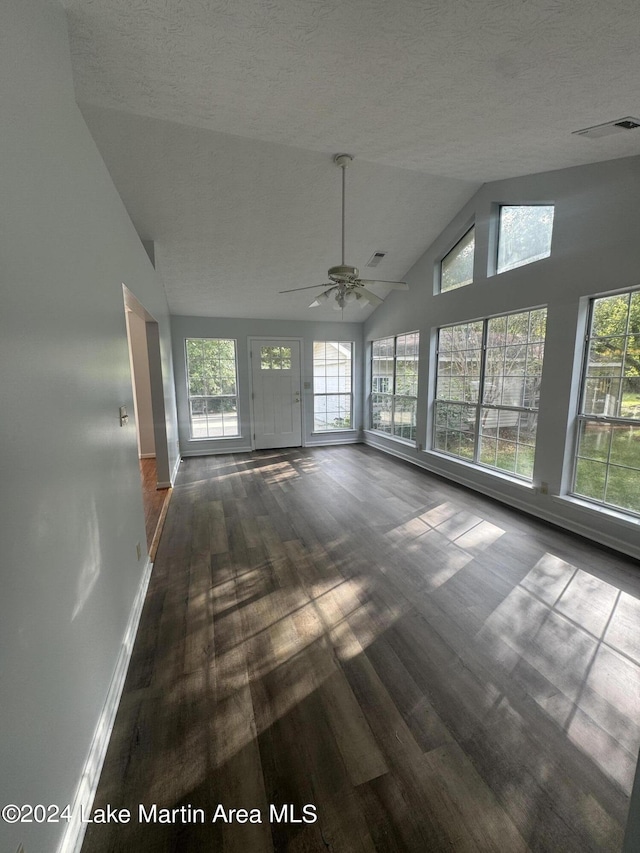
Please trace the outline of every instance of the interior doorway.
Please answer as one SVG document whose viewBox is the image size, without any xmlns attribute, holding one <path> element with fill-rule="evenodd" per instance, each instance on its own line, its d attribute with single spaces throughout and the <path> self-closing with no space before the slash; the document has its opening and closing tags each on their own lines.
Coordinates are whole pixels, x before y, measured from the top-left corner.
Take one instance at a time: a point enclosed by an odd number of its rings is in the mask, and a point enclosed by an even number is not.
<svg viewBox="0 0 640 853">
<path fill-rule="evenodd" d="M 127 287 L 123 285 L 125 313 L 129 350 L 135 421 L 148 553 L 153 562 L 171 492 L 161 359 L 158 324 Z"/>
</svg>

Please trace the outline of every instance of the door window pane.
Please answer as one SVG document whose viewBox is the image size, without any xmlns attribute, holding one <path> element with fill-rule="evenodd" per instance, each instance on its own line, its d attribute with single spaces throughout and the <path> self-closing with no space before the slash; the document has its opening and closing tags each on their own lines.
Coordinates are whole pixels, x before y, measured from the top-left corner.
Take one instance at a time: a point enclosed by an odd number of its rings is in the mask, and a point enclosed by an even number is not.
<svg viewBox="0 0 640 853">
<path fill-rule="evenodd" d="M 261 346 L 261 353 L 260 364 L 262 370 L 266 370 L 279 369 L 277 370 L 291 369 L 291 348 L 284 346 Z"/>
</svg>

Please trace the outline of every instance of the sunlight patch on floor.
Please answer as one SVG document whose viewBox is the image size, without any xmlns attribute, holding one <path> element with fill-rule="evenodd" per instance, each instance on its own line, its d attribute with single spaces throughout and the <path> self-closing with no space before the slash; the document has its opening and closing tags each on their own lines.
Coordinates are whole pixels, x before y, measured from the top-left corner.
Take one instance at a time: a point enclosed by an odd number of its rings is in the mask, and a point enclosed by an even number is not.
<svg viewBox="0 0 640 853">
<path fill-rule="evenodd" d="M 626 650 L 637 653 L 638 622 L 632 622 L 640 612 L 640 602 L 598 577 L 576 567 L 547 552 L 491 614 L 477 636 L 480 646 L 496 660 L 507 666 L 515 679 L 526 681 L 528 691 L 544 711 L 564 730 L 571 741 L 626 792 L 630 792 L 640 738 L 640 665 Z"/>
<path fill-rule="evenodd" d="M 489 547 L 505 533 L 503 529 L 480 517 L 466 511 L 459 510 L 455 505 L 449 502 L 443 503 L 396 526 L 388 534 L 393 541 L 402 541 L 405 545 L 407 540 L 419 540 L 426 535 L 435 531 L 448 541 L 454 543 L 460 548 L 474 552 L 482 551 Z"/>
<path fill-rule="evenodd" d="M 358 579 L 338 579 L 334 576 L 308 586 L 273 590 L 256 600 L 236 601 L 236 607 L 229 607 L 232 598 L 231 581 L 218 585 L 215 596 L 222 594 L 224 606 L 214 626 L 220 641 L 214 662 L 217 704 L 216 729 L 225 733 L 225 738 L 216 738 L 215 764 L 221 766 L 265 729 L 284 716 L 338 671 L 338 660 L 349 660 L 358 655 L 395 621 L 401 616 L 400 608 L 378 607 L 368 596 L 369 582 Z M 252 690 L 266 691 L 270 700 L 259 705 L 268 709 L 258 722 L 253 715 Z"/>
<path fill-rule="evenodd" d="M 261 466 L 259 471 L 267 483 L 271 484 L 285 482 L 290 480 L 299 478 L 300 474 L 291 463 L 285 461 Z"/>
</svg>

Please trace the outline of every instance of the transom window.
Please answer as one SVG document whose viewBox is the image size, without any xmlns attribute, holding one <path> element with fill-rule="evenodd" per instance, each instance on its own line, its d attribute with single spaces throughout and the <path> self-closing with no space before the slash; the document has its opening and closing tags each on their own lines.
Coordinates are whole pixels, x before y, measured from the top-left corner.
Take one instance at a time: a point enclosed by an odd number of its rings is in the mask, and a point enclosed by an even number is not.
<svg viewBox="0 0 640 853">
<path fill-rule="evenodd" d="M 218 438 L 238 435 L 236 341 L 230 339 L 186 339 L 187 381 L 191 439 Z"/>
<path fill-rule="evenodd" d="M 433 449 L 530 480 L 533 474 L 539 395 L 542 370 L 546 324 L 546 309 L 538 309 L 474 322 L 444 327 L 439 330 Z"/>
<path fill-rule="evenodd" d="M 416 433 L 419 332 L 414 332 L 378 340 L 372 343 L 371 386 L 371 428 L 397 437 L 415 441 Z"/>
<path fill-rule="evenodd" d="M 328 431 L 352 428 L 352 362 L 353 342 L 322 341 L 313 343 L 314 418 L 314 431 Z"/>
<path fill-rule="evenodd" d="M 475 246 L 475 227 L 471 227 L 466 233 L 441 261 L 440 268 L 440 288 L 442 292 L 471 284 L 473 280 L 473 270 Z"/>
<path fill-rule="evenodd" d="M 554 215 L 554 205 L 502 205 L 500 209 L 496 272 L 501 273 L 545 258 L 550 255 Z"/>
<path fill-rule="evenodd" d="M 585 351 L 582 388 L 578 420 L 577 448 L 572 493 L 600 504 L 640 514 L 640 290 L 629 293 L 595 299 L 591 302 L 589 328 Z"/>
</svg>

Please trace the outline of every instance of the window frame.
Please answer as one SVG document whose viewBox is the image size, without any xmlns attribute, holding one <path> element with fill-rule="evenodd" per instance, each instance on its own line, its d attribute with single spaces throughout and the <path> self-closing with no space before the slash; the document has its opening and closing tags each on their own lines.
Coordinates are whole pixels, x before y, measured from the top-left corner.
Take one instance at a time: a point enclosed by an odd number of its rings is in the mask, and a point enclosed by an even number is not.
<svg viewBox="0 0 640 853">
<path fill-rule="evenodd" d="M 581 437 L 588 423 L 611 427 L 611 433 L 614 427 L 636 427 L 640 432 L 640 414 L 637 418 L 601 413 L 588 413 L 584 411 L 588 380 L 595 378 L 588 375 L 590 353 L 592 340 L 603 336 L 592 335 L 596 303 L 600 300 L 629 296 L 630 301 L 634 293 L 640 294 L 640 287 L 635 287 L 626 290 L 594 296 L 589 298 L 581 360 L 581 371 L 573 434 L 573 446 L 570 482 L 568 493 L 570 498 L 588 503 L 591 507 L 600 511 L 619 513 L 632 519 L 640 518 L 640 510 L 624 507 L 606 500 L 607 489 L 611 467 L 634 471 L 640 471 L 640 452 L 637 467 L 611 463 L 611 457 L 613 442 L 613 434 L 609 436 L 606 462 L 603 462 L 605 471 L 602 493 L 602 499 L 587 495 L 577 490 L 578 468 L 581 459 L 598 463 L 598 459 L 580 455 Z M 638 334 L 630 331 L 631 304 L 626 315 L 625 335 L 614 335 L 608 337 L 625 337 L 625 355 L 629 338 Z M 620 379 L 624 380 L 624 373 L 620 373 Z"/>
<path fill-rule="evenodd" d="M 241 437 L 240 426 L 238 373 L 238 343 L 236 338 L 206 337 L 185 337 L 184 342 L 185 364 L 185 378 L 189 427 L 189 441 L 216 441 Z M 199 342 L 202 341 L 219 341 L 233 344 L 234 356 L 233 362 L 234 366 L 234 380 L 235 394 L 211 394 L 191 395 L 190 388 L 189 353 L 188 348 L 189 342 Z M 223 435 L 194 435 L 192 401 L 198 399 L 207 401 L 207 409 L 209 400 L 235 400 L 236 431 L 232 433 L 224 433 L 224 411 L 222 416 Z M 208 430 L 208 411 L 204 412 Z"/>
<path fill-rule="evenodd" d="M 353 381 L 354 357 L 355 345 L 355 341 L 314 340 L 312 352 L 312 372 L 313 394 L 313 433 L 324 434 L 331 432 L 342 432 L 354 429 L 353 422 L 353 418 L 354 414 L 353 409 L 354 402 Z M 350 390 L 347 392 L 316 392 L 316 363 L 315 348 L 317 344 L 326 346 L 330 344 L 334 345 L 338 347 L 347 345 L 350 347 L 349 366 L 349 386 Z M 316 426 L 316 398 L 321 397 L 349 397 L 349 412 L 350 422 L 348 426 L 341 426 L 327 427 L 323 429 Z"/>
<path fill-rule="evenodd" d="M 370 379 L 369 402 L 369 424 L 372 431 L 394 440 L 415 444 L 417 440 L 417 424 L 412 427 L 413 435 L 408 437 L 396 433 L 396 403 L 412 400 L 417 419 L 419 367 L 420 345 L 420 333 L 417 329 L 412 331 L 383 337 L 370 341 Z M 397 366 L 399 361 L 408 359 L 406 355 L 398 355 L 398 340 L 412 335 L 416 335 L 416 350 L 415 354 L 416 370 L 415 376 L 416 394 L 414 395 L 396 393 L 398 374 Z M 393 340 L 393 369 L 393 375 L 381 377 L 391 381 L 392 392 L 386 391 L 374 390 L 374 368 L 373 370 L 375 344 L 386 340 Z M 373 406 L 375 397 L 387 400 L 391 417 L 388 431 L 377 428 L 374 424 Z M 402 413 L 398 409 L 398 414 Z"/>
<path fill-rule="evenodd" d="M 489 464 L 481 459 L 482 451 L 483 424 L 484 412 L 495 412 L 496 429 L 510 424 L 500 424 L 501 414 L 534 415 L 537 419 L 540 409 L 538 395 L 538 405 L 525 405 L 527 372 L 515 375 L 523 380 L 521 389 L 523 404 L 486 402 L 488 349 L 505 349 L 515 346 L 528 348 L 542 344 L 542 364 L 544 363 L 544 348 L 546 341 L 547 306 L 542 305 L 522 310 L 517 310 L 477 319 L 443 325 L 436 330 L 435 367 L 432 402 L 431 435 L 430 450 L 434 452 L 501 476 L 513 477 L 521 482 L 532 483 L 536 448 L 535 443 L 530 475 Z M 477 377 L 477 394 L 474 400 L 460 400 L 438 397 L 442 377 L 439 372 L 440 336 L 442 330 L 458 327 L 468 327 L 482 323 L 479 345 L 463 351 L 477 350 L 479 354 L 478 372 L 468 374 Z M 473 454 L 468 456 L 437 447 L 439 406 L 452 405 L 462 410 L 464 406 L 474 410 L 473 427 Z M 527 340 L 516 345 L 507 342 L 497 347 L 488 347 L 489 325 L 492 321 L 505 320 L 508 328 L 508 317 L 529 314 Z M 540 311 L 545 311 L 545 335 L 541 341 L 531 339 L 531 315 Z M 515 442 L 517 455 L 520 446 L 527 447 L 526 443 L 519 441 L 520 422 L 518 421 L 518 438 Z M 540 383 L 542 374 L 542 365 L 538 373 Z M 506 374 L 500 374 L 499 378 L 503 382 Z M 500 440 L 496 434 L 495 442 Z"/>
</svg>

